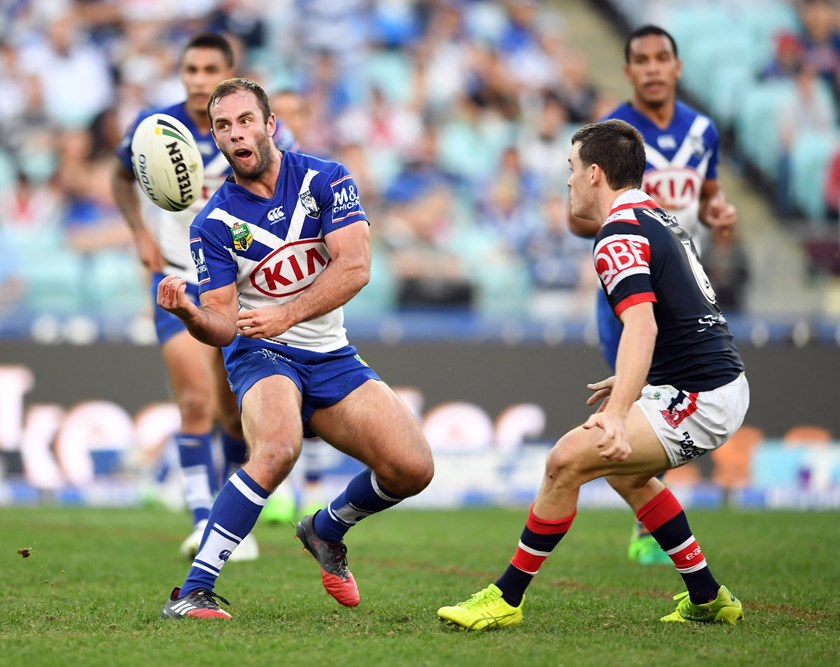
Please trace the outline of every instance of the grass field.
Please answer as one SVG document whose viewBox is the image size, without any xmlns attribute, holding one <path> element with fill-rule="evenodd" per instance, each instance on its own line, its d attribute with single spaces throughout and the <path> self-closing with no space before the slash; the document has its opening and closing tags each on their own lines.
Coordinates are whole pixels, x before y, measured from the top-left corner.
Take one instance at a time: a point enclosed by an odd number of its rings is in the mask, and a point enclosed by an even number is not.
<svg viewBox="0 0 840 667">
<path fill-rule="evenodd" d="M 263 556 L 256 562 L 227 564 L 216 590 L 233 602 L 233 622 L 165 621 L 157 617 L 170 588 L 181 583 L 188 568 L 176 550 L 187 529 L 187 516 L 160 510 L 0 508 L 0 664 L 7 665 L 263 665 L 468 665 L 669 665 L 840 665 L 840 533 L 837 513 L 745 513 L 726 511 L 695 511 L 689 518 L 717 577 L 743 600 L 747 619 L 737 627 L 658 623 L 658 618 L 674 608 L 670 597 L 681 590 L 681 580 L 671 568 L 645 568 L 627 563 L 624 552 L 631 519 L 629 512 L 581 510 L 574 526 L 529 590 L 524 623 L 517 628 L 475 635 L 454 632 L 436 621 L 436 608 L 462 600 L 494 579 L 510 559 L 525 516 L 524 510 L 392 511 L 365 521 L 349 535 L 350 563 L 360 587 L 363 603 L 356 609 L 343 609 L 323 592 L 315 561 L 294 541 L 292 527 L 257 526 Z M 31 556 L 23 559 L 16 550 L 31 546 Z"/>
</svg>

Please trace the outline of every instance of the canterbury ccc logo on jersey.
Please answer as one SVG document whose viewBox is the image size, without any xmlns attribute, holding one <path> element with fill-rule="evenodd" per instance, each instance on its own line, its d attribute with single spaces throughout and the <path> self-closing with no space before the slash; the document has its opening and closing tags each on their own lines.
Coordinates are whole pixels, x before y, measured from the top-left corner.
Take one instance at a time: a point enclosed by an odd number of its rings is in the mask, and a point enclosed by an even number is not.
<svg viewBox="0 0 840 667">
<path fill-rule="evenodd" d="M 277 222 L 285 217 L 282 207 L 277 207 L 270 210 L 267 214 L 267 219 L 271 222 Z"/>
<path fill-rule="evenodd" d="M 643 188 L 646 193 L 664 208 L 670 211 L 678 211 L 688 207 L 698 201 L 702 180 L 701 176 L 695 169 L 672 167 L 649 170 L 644 173 Z"/>
<path fill-rule="evenodd" d="M 628 276 L 644 273 L 650 273 L 650 246 L 647 238 L 640 235 L 625 235 L 615 234 L 604 239 L 594 248 L 594 257 L 596 270 L 608 293 L 612 293 L 618 283 Z"/>
<path fill-rule="evenodd" d="M 328 264 L 330 258 L 323 239 L 307 239 L 288 244 L 276 250 L 265 258 L 253 271 L 250 276 L 251 283 L 257 291 L 269 296 L 282 297 L 296 294 L 310 286 L 315 279 Z"/>
</svg>

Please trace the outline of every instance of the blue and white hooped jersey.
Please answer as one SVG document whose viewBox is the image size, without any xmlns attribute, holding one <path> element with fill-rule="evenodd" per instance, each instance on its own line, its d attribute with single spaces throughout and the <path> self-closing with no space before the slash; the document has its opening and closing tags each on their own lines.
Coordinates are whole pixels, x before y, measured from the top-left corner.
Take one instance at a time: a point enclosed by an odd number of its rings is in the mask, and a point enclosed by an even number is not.
<svg viewBox="0 0 840 667">
<path fill-rule="evenodd" d="M 190 246 L 198 277 L 200 291 L 204 292 L 235 283 L 238 293 L 240 309 L 248 310 L 275 305 L 288 301 L 310 286 L 332 260 L 324 238 L 331 232 L 357 222 L 368 224 L 354 180 L 342 164 L 299 153 L 284 152 L 274 194 L 270 199 L 257 196 L 231 180 L 225 181 L 194 221 L 191 230 Z M 343 308 L 338 308 L 322 316 L 296 325 L 277 337 L 270 342 L 322 352 L 334 351 L 348 344 L 343 323 Z M 238 336 L 230 347 L 265 343 Z"/>
<path fill-rule="evenodd" d="M 687 391 L 706 391 L 727 384 L 745 370 L 725 318 L 719 309 L 714 291 L 701 265 L 690 237 L 671 215 L 640 190 L 628 190 L 617 198 L 608 217 L 597 234 L 593 251 L 595 266 L 610 306 L 616 315 L 637 303 L 652 302 L 658 331 L 648 382 L 652 385 L 671 385 Z"/>
<path fill-rule="evenodd" d="M 146 197 L 140 196 L 144 219 L 151 227 L 164 259 L 164 272 L 176 275 L 194 284 L 196 280 L 195 270 L 189 248 L 189 228 L 193 219 L 203 208 L 211 196 L 231 174 L 230 165 L 217 147 L 211 133 L 201 133 L 190 117 L 183 102 L 168 107 L 152 109 L 141 112 L 124 136 L 116 151 L 117 157 L 128 170 L 132 170 L 131 142 L 136 128 L 143 119 L 155 113 L 167 114 L 182 122 L 192 133 L 203 159 L 204 169 L 204 181 L 201 194 L 188 209 L 178 212 L 166 211 L 149 202 Z M 279 149 L 284 150 L 293 148 L 294 138 L 289 130 L 278 122 L 278 129 L 273 136 Z"/>
<path fill-rule="evenodd" d="M 642 188 L 665 209 L 676 217 L 681 226 L 694 237 L 699 227 L 699 203 L 701 187 L 704 181 L 718 179 L 719 143 L 718 131 L 710 118 L 696 111 L 684 103 L 677 100 L 673 117 L 668 127 L 663 130 L 628 103 L 622 104 L 605 117 L 624 120 L 639 130 L 644 138 L 647 164 Z"/>
</svg>

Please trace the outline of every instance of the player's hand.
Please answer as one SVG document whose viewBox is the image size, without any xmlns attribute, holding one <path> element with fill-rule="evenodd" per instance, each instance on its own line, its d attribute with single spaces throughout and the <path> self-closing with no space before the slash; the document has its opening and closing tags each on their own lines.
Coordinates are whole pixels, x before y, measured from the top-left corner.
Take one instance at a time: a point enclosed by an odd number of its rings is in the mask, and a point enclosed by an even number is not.
<svg viewBox="0 0 840 667">
<path fill-rule="evenodd" d="M 594 393 L 587 399 L 586 404 L 589 406 L 595 405 L 599 400 L 604 400 L 595 412 L 602 412 L 606 407 L 609 401 L 609 397 L 615 382 L 615 376 L 611 376 L 599 382 L 587 384 L 587 388 Z"/>
<path fill-rule="evenodd" d="M 190 299 L 186 294 L 187 282 L 183 279 L 171 275 L 166 277 L 159 283 L 157 294 L 157 304 L 164 309 L 174 314 L 183 320 L 187 320 L 198 312 L 198 308 Z"/>
<path fill-rule="evenodd" d="M 135 236 L 135 240 L 138 257 L 143 264 L 150 272 L 159 273 L 163 271 L 164 265 L 163 258 L 158 245 L 148 230 L 144 229 L 137 232 Z"/>
<path fill-rule="evenodd" d="M 595 444 L 596 448 L 600 450 L 599 455 L 602 460 L 621 462 L 626 460 L 632 452 L 629 442 L 626 436 L 624 419 L 613 413 L 600 411 L 589 417 L 583 425 L 584 430 L 599 428 L 603 430 L 603 435 Z"/>
<path fill-rule="evenodd" d="M 237 330 L 240 335 L 256 339 L 275 337 L 285 332 L 293 324 L 285 317 L 287 310 L 282 306 L 272 306 L 251 310 L 240 311 L 237 322 Z"/>
<path fill-rule="evenodd" d="M 711 229 L 722 232 L 732 232 L 737 221 L 737 216 L 735 207 L 731 204 L 727 202 L 723 194 L 719 192 L 710 199 L 706 209 L 705 222 Z"/>
</svg>

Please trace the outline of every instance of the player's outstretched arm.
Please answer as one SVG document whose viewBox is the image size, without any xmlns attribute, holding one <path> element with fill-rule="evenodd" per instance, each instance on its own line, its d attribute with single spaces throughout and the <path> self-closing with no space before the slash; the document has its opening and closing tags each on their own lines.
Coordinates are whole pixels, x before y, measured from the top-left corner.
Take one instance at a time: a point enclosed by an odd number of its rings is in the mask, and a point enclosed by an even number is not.
<svg viewBox="0 0 840 667">
<path fill-rule="evenodd" d="M 163 259 L 158 245 L 144 223 L 138 194 L 134 184 L 134 175 L 119 159 L 114 158 L 111 176 L 111 188 L 116 203 L 124 219 L 134 235 L 139 259 L 148 270 L 154 272 L 161 272 L 163 268 Z"/>
<path fill-rule="evenodd" d="M 166 276 L 158 285 L 157 304 L 180 318 L 185 324 L 191 335 L 198 340 L 212 346 L 222 347 L 230 343 L 237 333 L 236 326 L 237 298 L 235 283 L 202 293 L 200 307 L 196 306 L 186 294 L 187 283 L 184 279 L 173 276 Z"/>
<path fill-rule="evenodd" d="M 296 298 L 280 305 L 240 312 L 237 324 L 239 334 L 253 338 L 268 338 L 278 336 L 296 324 L 316 318 L 344 305 L 368 283 L 370 276 L 370 238 L 369 227 L 366 221 L 360 221 L 329 233 L 324 239 L 331 255 L 330 263 L 311 285 Z"/>
</svg>

